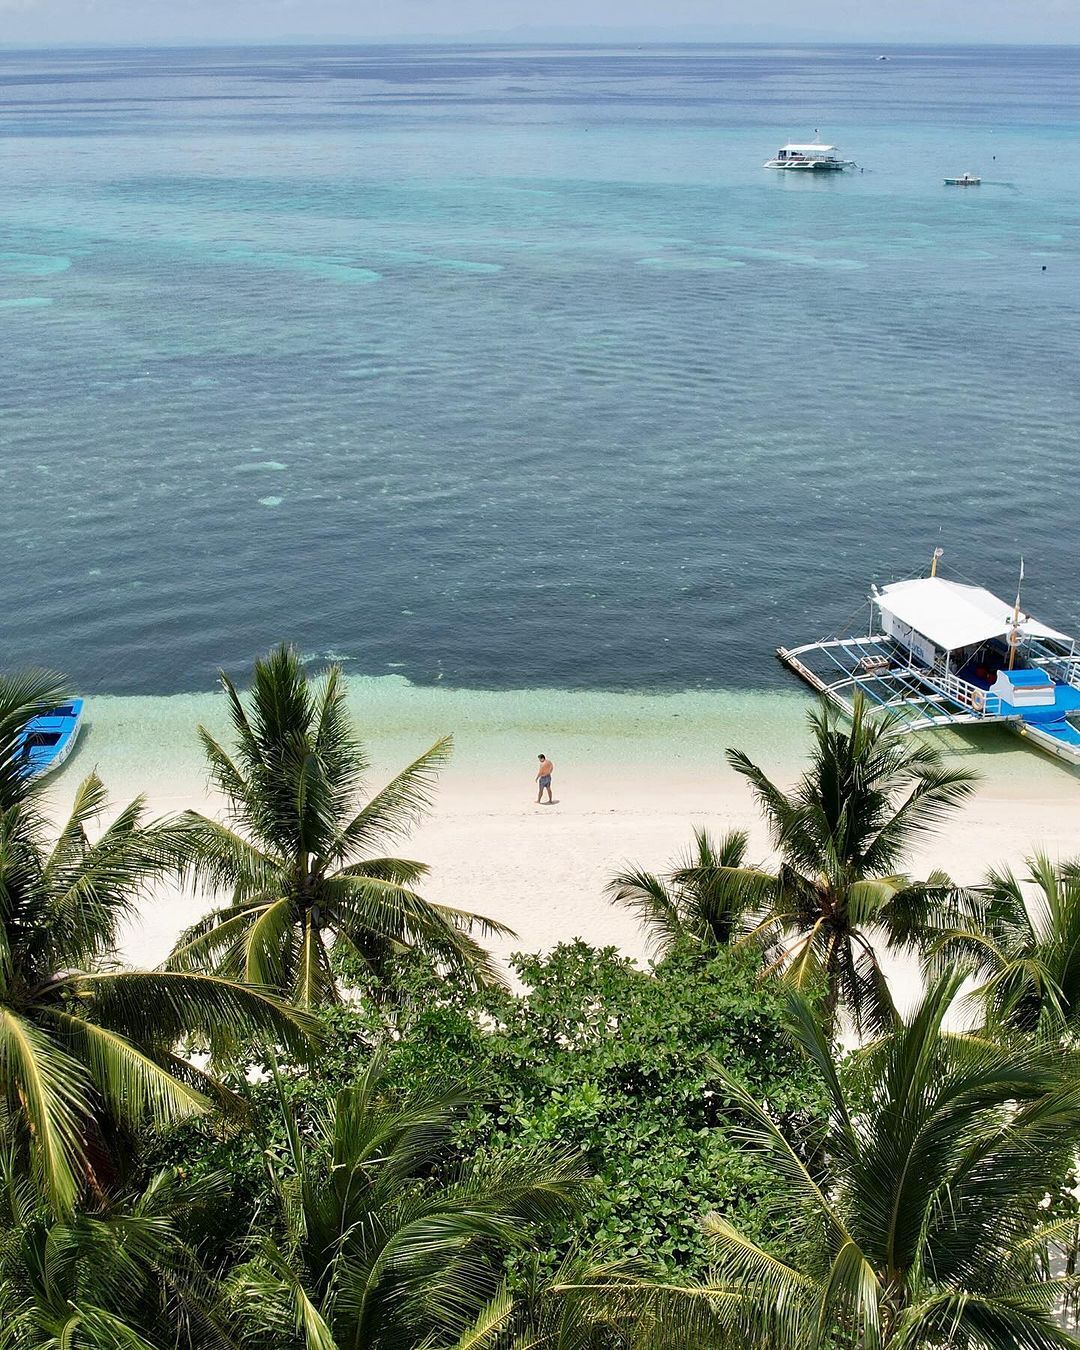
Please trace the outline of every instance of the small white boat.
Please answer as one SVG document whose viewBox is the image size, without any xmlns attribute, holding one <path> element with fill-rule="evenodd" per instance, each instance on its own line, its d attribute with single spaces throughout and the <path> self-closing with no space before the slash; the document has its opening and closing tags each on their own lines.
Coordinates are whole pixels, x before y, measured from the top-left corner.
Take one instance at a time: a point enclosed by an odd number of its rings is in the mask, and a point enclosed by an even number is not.
<svg viewBox="0 0 1080 1350">
<path fill-rule="evenodd" d="M 966 173 L 958 177 L 945 178 L 943 183 L 947 186 L 956 186 L 960 187 L 977 186 L 981 184 L 981 178 L 970 173 Z"/>
<path fill-rule="evenodd" d="M 816 172 L 841 171 L 855 166 L 853 161 L 843 159 L 837 147 L 818 143 L 800 144 L 789 143 L 779 149 L 775 158 L 765 162 L 764 168 Z"/>
<path fill-rule="evenodd" d="M 937 576 L 938 549 L 929 575 L 870 589 L 870 626 L 861 633 L 776 650 L 780 660 L 831 702 L 850 712 L 853 693 L 860 689 L 869 701 L 893 713 L 909 731 L 988 723 L 1001 723 L 1061 760 L 1080 767 L 1080 660 L 1074 639 L 1023 612 L 1019 588 L 1012 605 L 980 586 Z"/>
</svg>

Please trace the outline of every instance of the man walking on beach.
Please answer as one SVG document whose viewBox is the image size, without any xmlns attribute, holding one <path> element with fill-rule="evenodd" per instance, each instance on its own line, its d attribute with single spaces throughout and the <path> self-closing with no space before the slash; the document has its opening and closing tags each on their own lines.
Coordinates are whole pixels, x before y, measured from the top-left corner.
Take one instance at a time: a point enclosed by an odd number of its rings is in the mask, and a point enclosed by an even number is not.
<svg viewBox="0 0 1080 1350">
<path fill-rule="evenodd" d="M 536 780 L 538 784 L 538 792 L 537 803 L 541 805 L 544 792 L 547 791 L 547 802 L 542 804 L 553 804 L 551 785 L 551 778 L 554 765 L 542 752 L 538 757 L 540 762 Z"/>
</svg>

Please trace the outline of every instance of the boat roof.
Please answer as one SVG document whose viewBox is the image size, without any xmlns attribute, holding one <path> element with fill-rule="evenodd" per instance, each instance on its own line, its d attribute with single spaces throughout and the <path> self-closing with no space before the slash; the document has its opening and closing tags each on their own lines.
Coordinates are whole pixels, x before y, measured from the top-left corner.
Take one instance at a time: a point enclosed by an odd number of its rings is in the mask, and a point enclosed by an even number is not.
<svg viewBox="0 0 1080 1350">
<path fill-rule="evenodd" d="M 937 577 L 908 580 L 886 585 L 875 599 L 877 606 L 943 649 L 949 651 L 980 644 L 993 639 L 1007 637 L 1012 628 L 1013 606 L 981 587 Z M 1041 623 L 1021 611 L 1019 629 L 1023 636 L 1071 641 L 1070 637 Z"/>
<path fill-rule="evenodd" d="M 822 154 L 836 151 L 837 147 L 832 145 L 818 144 L 795 144 L 789 143 L 780 148 L 786 151 L 807 154 Z"/>
</svg>

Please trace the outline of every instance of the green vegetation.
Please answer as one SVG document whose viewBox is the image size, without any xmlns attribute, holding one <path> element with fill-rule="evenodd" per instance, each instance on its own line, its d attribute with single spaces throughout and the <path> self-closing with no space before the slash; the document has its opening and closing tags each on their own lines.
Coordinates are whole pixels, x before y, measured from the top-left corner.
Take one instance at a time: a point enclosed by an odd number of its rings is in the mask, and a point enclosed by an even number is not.
<svg viewBox="0 0 1080 1350">
<path fill-rule="evenodd" d="M 1008 870 L 991 872 L 984 887 L 972 899 L 968 926 L 946 933 L 931 953 L 930 966 L 948 965 L 960 959 L 985 981 L 979 991 L 990 1017 L 1003 1028 L 1053 1039 L 1074 1037 L 1080 1025 L 1080 863 L 1072 861 L 1056 865 L 1041 853 L 1028 860 L 1027 898 L 1018 879 Z"/>
<path fill-rule="evenodd" d="M 458 978 L 487 981 L 497 978 L 490 958 L 470 933 L 490 936 L 507 932 L 493 921 L 424 900 L 413 888 L 427 872 L 422 863 L 370 853 L 403 836 L 429 803 L 438 771 L 449 755 L 450 739 L 440 740 L 361 807 L 357 799 L 369 765 L 346 712 L 340 671 L 331 668 L 319 686 L 310 682 L 294 650 L 282 646 L 256 665 L 248 710 L 230 679 L 222 675 L 236 743 L 233 756 L 200 727 L 212 781 L 227 799 L 231 826 L 190 811 L 184 818 L 184 857 L 197 881 L 214 891 L 229 890 L 232 901 L 191 928 L 180 940 L 171 958 L 174 969 L 210 968 L 277 991 L 304 1008 L 338 999 L 327 943 L 350 954 L 368 986 L 382 984 L 395 957 L 411 949 L 428 953 Z"/>
<path fill-rule="evenodd" d="M 245 1342 L 273 1346 L 288 1342 L 295 1326 L 310 1347 L 349 1346 L 387 1347 L 456 1342 L 480 1321 L 504 1320 L 513 1304 L 500 1278 L 499 1255 L 526 1248 L 534 1233 L 570 1214 L 586 1177 L 582 1159 L 572 1152 L 542 1145 L 519 1147 L 493 1158 L 476 1154 L 463 1164 L 447 1162 L 447 1145 L 469 1095 L 441 1075 L 418 1076 L 397 1092 L 387 1090 L 382 1056 L 371 1056 L 356 1086 L 340 1090 L 332 1107 L 307 1118 L 310 1129 L 302 1135 L 297 1117 L 283 1099 L 287 1147 L 281 1160 L 271 1155 L 269 1169 L 281 1238 L 265 1237 L 253 1259 L 232 1274 L 227 1295 L 237 1307 Z"/>
<path fill-rule="evenodd" d="M 115 1176 L 124 1133 L 148 1118 L 160 1126 L 209 1109 L 222 1092 L 214 1079 L 175 1052 L 179 1040 L 193 1036 L 210 1049 L 212 1063 L 234 1050 L 245 1035 L 254 1034 L 300 1052 L 317 1026 L 261 990 L 213 975 L 115 970 L 118 931 L 148 881 L 160 876 L 174 858 L 177 832 L 168 822 L 145 822 L 139 799 L 122 809 L 92 843 L 87 832 L 108 807 L 104 786 L 93 773 L 78 786 L 70 816 L 57 831 L 50 830 L 40 811 L 40 786 L 22 775 L 19 733 L 31 716 L 55 703 L 63 690 L 54 679 L 0 679 L 0 1115 L 4 1141 L 57 1215 L 68 1216 L 82 1193 L 98 1190 Z"/>
<path fill-rule="evenodd" d="M 758 906 L 752 937 L 762 943 L 768 968 L 782 972 L 796 989 L 826 979 L 825 1016 L 831 1019 L 840 1007 L 849 1014 L 857 1031 L 886 1032 L 895 1022 L 895 1009 L 875 949 L 875 935 L 883 934 L 889 947 L 914 948 L 927 941 L 955 906 L 956 890 L 942 874 L 918 883 L 900 871 L 909 848 L 971 793 L 975 779 L 968 771 L 947 767 L 930 742 L 906 736 L 899 724 L 874 714 L 859 691 L 850 725 L 842 725 L 837 712 L 825 704 L 810 717 L 813 740 L 811 765 L 792 792 L 783 792 L 741 751 L 728 751 L 730 764 L 748 780 L 767 821 L 782 862 L 776 873 L 742 866 L 729 869 L 728 884 L 742 895 L 746 907 Z"/>
<path fill-rule="evenodd" d="M 752 897 L 749 888 L 731 884 L 731 872 L 745 868 L 749 837 L 743 832 L 730 832 L 716 844 L 704 830 L 695 830 L 693 849 L 673 864 L 669 872 L 662 876 L 639 869 L 628 869 L 614 876 L 607 889 L 612 900 L 635 913 L 646 932 L 654 955 L 665 956 L 681 946 L 695 946 L 705 951 L 732 944 L 743 932 Z"/>
<path fill-rule="evenodd" d="M 99 1191 L 93 1207 L 61 1220 L 34 1210 L 33 1201 L 9 1168 L 6 1173 L 5 1215 L 7 1226 L 0 1244 L 0 1344 L 20 1350 L 52 1350 L 61 1345 L 92 1350 L 146 1350 L 150 1347 L 226 1344 L 225 1321 L 220 1304 L 222 1268 L 209 1244 L 201 1241 L 211 1211 L 228 1203 L 230 1181 L 222 1174 L 191 1181 L 169 1170 L 150 1176 L 140 1191 Z"/>
<path fill-rule="evenodd" d="M 1052 1320 L 1069 1282 L 1053 1277 L 1047 1257 L 1073 1228 L 1072 1216 L 1055 1221 L 1044 1212 L 1044 1202 L 1069 1164 L 1080 1108 L 1080 1081 L 1063 1077 L 1057 1055 L 1025 1047 L 1003 1047 L 977 1036 L 948 1036 L 941 1026 L 965 976 L 941 976 L 905 1023 L 840 1066 L 813 1009 L 794 996 L 792 1035 L 820 1075 L 828 1097 L 827 1126 L 811 1148 L 725 1074 L 746 1115 L 743 1139 L 776 1170 L 784 1212 L 800 1234 L 799 1260 L 793 1261 L 753 1241 L 726 1217 L 711 1215 L 704 1224 L 718 1263 L 708 1299 L 688 1294 L 689 1315 L 707 1331 L 711 1325 L 736 1328 L 747 1344 L 797 1346 L 823 1343 L 875 1347 L 995 1346 L 1034 1347 L 1075 1344 Z"/>
<path fill-rule="evenodd" d="M 580 1200 L 575 1240 L 674 1274 L 705 1272 L 709 1261 L 700 1226 L 702 1215 L 721 1204 L 734 1206 L 756 1233 L 783 1239 L 785 1229 L 767 1222 L 772 1175 L 721 1128 L 730 1101 L 709 1067 L 716 1060 L 762 1097 L 796 1130 L 810 1121 L 822 1097 L 813 1077 L 782 1033 L 785 995 L 776 985 L 759 983 L 756 963 L 725 951 L 700 961 L 695 953 L 678 953 L 648 974 L 611 949 L 599 951 L 577 941 L 542 956 L 518 957 L 513 969 L 525 992 L 489 991 L 478 996 L 440 998 L 425 978 L 416 991 L 393 1060 L 402 1085 L 433 1064 L 448 1074 L 466 1074 L 476 1105 L 464 1137 L 487 1153 L 549 1144 L 581 1155 L 598 1182 Z"/>
<path fill-rule="evenodd" d="M 746 836 L 696 834 L 693 850 L 663 874 L 625 867 L 608 894 L 640 917 L 656 955 L 651 969 L 577 941 L 515 960 L 509 985 L 478 940 L 505 929 L 420 896 L 423 864 L 385 855 L 427 806 L 449 743 L 439 742 L 375 796 L 365 797 L 366 758 L 347 715 L 338 671 L 312 682 L 288 647 L 257 664 L 249 697 L 225 680 L 235 745 L 229 750 L 201 731 L 213 779 L 229 804 L 226 824 L 195 813 L 149 821 L 139 800 L 112 814 L 96 776 L 79 785 L 69 821 L 51 827 L 19 751 L 25 722 L 63 697 L 62 682 L 43 675 L 0 679 L 0 1350 L 579 1350 L 993 1350 L 1080 1346 L 1063 1321 L 1077 1297 L 1075 1168 L 1080 1106 L 1077 1024 L 1080 864 L 1034 859 L 1023 882 L 1003 869 L 966 891 L 939 875 L 918 883 L 901 871 L 909 849 L 969 793 L 972 781 L 858 706 L 850 726 L 815 713 L 811 767 L 790 794 L 733 751 L 770 823 L 780 865 L 750 863 Z M 115 967 L 119 928 L 149 887 L 179 873 L 225 903 L 182 937 L 166 970 L 140 973 Z M 893 1009 L 874 943 L 917 952 L 931 983 L 906 1021 Z M 873 1037 L 845 1051 L 849 1031 Z"/>
</svg>

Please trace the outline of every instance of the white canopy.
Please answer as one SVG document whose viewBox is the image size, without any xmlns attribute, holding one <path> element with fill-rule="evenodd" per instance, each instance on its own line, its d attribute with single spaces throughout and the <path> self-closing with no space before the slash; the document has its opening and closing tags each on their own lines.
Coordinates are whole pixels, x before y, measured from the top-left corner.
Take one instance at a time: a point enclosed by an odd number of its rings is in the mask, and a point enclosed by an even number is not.
<svg viewBox="0 0 1080 1350">
<path fill-rule="evenodd" d="M 836 146 L 819 144 L 788 144 L 781 148 L 789 153 L 801 154 L 813 157 L 834 153 L 838 150 Z"/>
<path fill-rule="evenodd" d="M 880 609 L 946 651 L 977 645 L 995 638 L 1006 638 L 1012 627 L 1013 605 L 1002 600 L 983 588 L 936 577 L 904 581 L 887 585 L 874 600 Z M 1041 624 L 1021 611 L 1019 629 L 1024 636 L 1072 641 L 1067 635 Z"/>
</svg>

